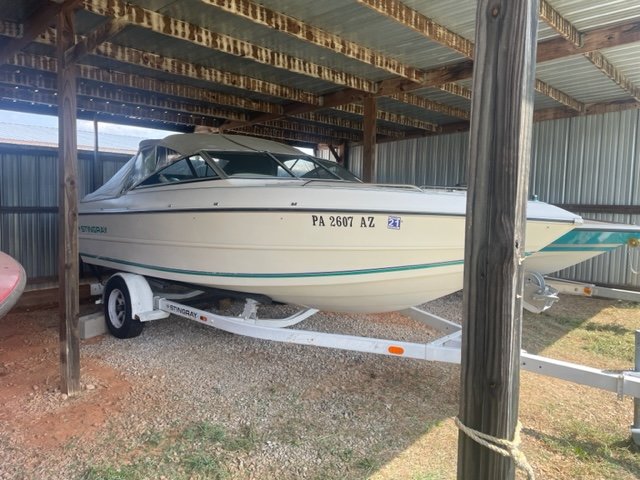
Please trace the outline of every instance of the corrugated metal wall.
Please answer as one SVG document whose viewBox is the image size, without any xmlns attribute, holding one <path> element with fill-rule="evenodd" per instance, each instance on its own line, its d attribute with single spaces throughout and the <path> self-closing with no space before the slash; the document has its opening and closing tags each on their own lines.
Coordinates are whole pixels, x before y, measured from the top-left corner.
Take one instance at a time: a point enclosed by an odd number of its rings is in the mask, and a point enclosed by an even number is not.
<svg viewBox="0 0 640 480">
<path fill-rule="evenodd" d="M 58 189 L 57 150 L 53 149 L 0 145 L 0 249 L 12 256 L 22 263 L 30 279 L 52 277 L 57 275 L 57 248 L 58 240 L 57 217 Z M 93 184 L 93 152 L 80 152 L 78 166 L 78 180 L 79 198 L 96 188 Z M 101 154 L 100 159 L 102 170 L 99 183 L 111 177 L 128 159 L 129 155 Z"/>
<path fill-rule="evenodd" d="M 640 205 L 640 110 L 630 110 L 622 112 L 534 123 L 530 187 L 530 194 L 550 203 L 602 204 L 615 205 Z M 468 133 L 458 133 L 382 144 L 378 145 L 376 167 L 377 181 L 383 183 L 408 183 L 418 185 L 454 186 L 466 182 L 466 167 L 468 151 Z M 591 282 L 640 288 L 640 276 L 633 274 L 629 265 L 640 271 L 640 248 L 631 249 L 625 247 L 563 271 L 558 276 L 565 278 Z M 595 214 L 587 212 L 574 212 L 591 219 L 640 224 L 640 215 Z M 350 167 L 356 173 L 361 174 L 362 162 L 362 146 L 357 146 L 350 149 Z"/>
</svg>

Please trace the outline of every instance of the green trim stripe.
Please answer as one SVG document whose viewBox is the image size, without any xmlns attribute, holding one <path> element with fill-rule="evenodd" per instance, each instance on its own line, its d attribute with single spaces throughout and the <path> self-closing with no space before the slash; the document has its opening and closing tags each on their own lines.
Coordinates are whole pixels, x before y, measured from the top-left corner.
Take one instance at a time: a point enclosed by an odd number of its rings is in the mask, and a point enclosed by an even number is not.
<svg viewBox="0 0 640 480">
<path fill-rule="evenodd" d="M 353 270 L 318 272 L 290 273 L 236 273 L 214 272 L 170 268 L 145 264 L 107 257 L 80 253 L 81 257 L 91 258 L 128 266 L 133 266 L 146 269 L 179 274 L 234 278 L 291 278 L 322 277 L 373 274 L 417 270 L 445 267 L 459 265 L 463 265 L 463 260 L 456 260 L 424 264 L 410 265 Z"/>
</svg>

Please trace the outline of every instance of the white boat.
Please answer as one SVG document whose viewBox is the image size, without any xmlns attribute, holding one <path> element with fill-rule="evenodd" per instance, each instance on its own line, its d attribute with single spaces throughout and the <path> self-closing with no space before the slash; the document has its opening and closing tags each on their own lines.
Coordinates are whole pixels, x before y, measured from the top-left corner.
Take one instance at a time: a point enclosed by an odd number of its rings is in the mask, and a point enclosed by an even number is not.
<svg viewBox="0 0 640 480">
<path fill-rule="evenodd" d="M 626 245 L 634 247 L 640 245 L 640 226 L 590 220 L 584 220 L 583 224 L 578 226 L 539 251 L 534 253 L 525 260 L 526 269 L 545 275 L 564 269 Z"/>
<path fill-rule="evenodd" d="M 275 301 L 340 312 L 381 312 L 405 309 L 462 289 L 466 195 L 459 192 L 425 191 L 416 187 L 363 184 L 335 163 L 312 158 L 289 146 L 250 137 L 206 134 L 184 134 L 141 143 L 140 151 L 105 185 L 82 200 L 79 209 L 79 234 L 81 257 L 85 263 L 162 279 L 270 297 Z M 582 222 L 579 216 L 541 202 L 529 202 L 526 238 L 526 253 L 535 253 Z"/>
</svg>

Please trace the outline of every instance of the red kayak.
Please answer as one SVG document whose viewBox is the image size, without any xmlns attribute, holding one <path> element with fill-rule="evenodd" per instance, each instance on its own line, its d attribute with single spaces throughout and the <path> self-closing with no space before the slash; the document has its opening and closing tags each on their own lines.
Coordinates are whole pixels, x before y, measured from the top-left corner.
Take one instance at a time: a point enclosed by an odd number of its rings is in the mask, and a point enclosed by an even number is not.
<svg viewBox="0 0 640 480">
<path fill-rule="evenodd" d="M 24 289 L 26 282 L 26 275 L 22 266 L 15 260 L 7 254 L 0 252 L 0 319 L 10 310 L 20 297 Z"/>
</svg>

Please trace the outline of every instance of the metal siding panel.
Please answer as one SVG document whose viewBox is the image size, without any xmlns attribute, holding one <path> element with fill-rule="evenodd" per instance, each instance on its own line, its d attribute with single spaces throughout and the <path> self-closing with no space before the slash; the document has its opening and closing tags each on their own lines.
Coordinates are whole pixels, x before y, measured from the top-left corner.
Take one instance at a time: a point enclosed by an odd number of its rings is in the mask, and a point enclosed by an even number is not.
<svg viewBox="0 0 640 480">
<path fill-rule="evenodd" d="M 377 164 L 376 177 L 378 182 L 396 184 L 411 184 L 415 182 L 415 177 L 414 173 L 416 160 L 415 149 L 416 139 L 410 139 L 397 142 L 391 142 L 377 145 Z"/>
<path fill-rule="evenodd" d="M 0 150 L 0 206 L 37 207 L 56 207 L 58 202 L 57 154 L 54 149 L 50 152 L 34 151 L 5 147 Z M 29 278 L 57 276 L 58 242 L 57 234 L 58 230 L 57 214 L 49 212 L 0 213 L 0 250 L 8 253 L 22 263 Z M 92 177 L 91 164 L 93 160 L 93 154 L 81 152 L 78 164 L 78 194 L 80 199 L 91 187 Z M 108 179 L 128 160 L 128 156 L 121 156 L 110 154 L 103 154 L 103 168 L 108 172 Z"/>
<path fill-rule="evenodd" d="M 553 122 L 543 122 L 534 124 L 529 189 L 530 196 L 536 195 L 539 200 L 554 203 L 560 203 L 564 202 L 567 161 L 567 142 L 570 123 L 566 119 Z"/>
<path fill-rule="evenodd" d="M 362 168 L 363 152 L 363 148 L 362 144 L 357 146 L 354 146 L 349 149 L 348 168 L 355 174 L 360 177 L 362 177 Z"/>
</svg>

